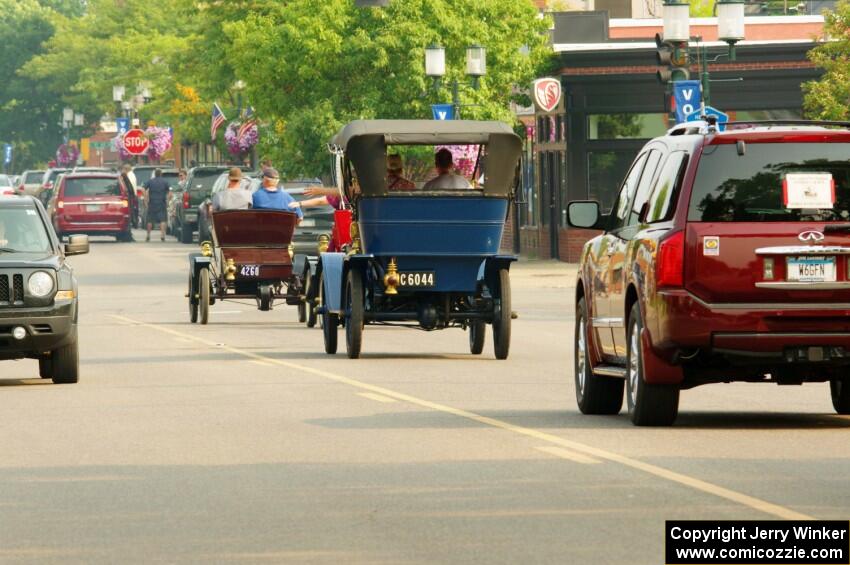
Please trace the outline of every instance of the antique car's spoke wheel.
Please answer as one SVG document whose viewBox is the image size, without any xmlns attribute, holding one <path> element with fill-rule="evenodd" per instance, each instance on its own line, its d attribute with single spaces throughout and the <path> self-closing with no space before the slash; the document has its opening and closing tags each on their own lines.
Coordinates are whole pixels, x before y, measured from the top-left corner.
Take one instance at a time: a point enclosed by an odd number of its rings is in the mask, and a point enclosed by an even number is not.
<svg viewBox="0 0 850 565">
<path fill-rule="evenodd" d="M 351 269 L 348 274 L 346 289 L 346 321 L 345 325 L 346 337 L 347 354 L 349 358 L 354 359 L 359 358 L 361 350 L 363 329 L 364 327 L 364 295 L 362 274 L 358 271 Z"/>
<path fill-rule="evenodd" d="M 484 347 L 486 335 L 486 323 L 481 320 L 471 320 L 469 327 L 469 341 L 470 353 L 474 355 L 478 355 L 482 353 Z"/>
<path fill-rule="evenodd" d="M 197 301 L 194 296 L 193 281 L 193 277 L 190 272 L 189 279 L 189 301 L 190 323 L 197 323 L 199 310 Z"/>
<path fill-rule="evenodd" d="M 846 415 L 850 414 L 850 379 L 845 378 L 841 379 L 835 378 L 830 381 L 830 388 L 832 401 L 834 408 L 838 414 Z"/>
<path fill-rule="evenodd" d="M 204 325 L 208 323 L 210 303 L 210 276 L 209 269 L 204 268 L 200 270 L 199 283 L 199 311 L 200 315 L 199 320 L 200 324 Z"/>
<path fill-rule="evenodd" d="M 494 350 L 496 358 L 502 360 L 507 359 L 509 354 L 511 335 L 511 293 L 509 271 L 506 269 L 500 269 L 499 274 L 499 296 L 497 301 L 498 305 L 495 317 L 493 321 L 494 345 Z"/>
<path fill-rule="evenodd" d="M 644 372 L 641 333 L 643 326 L 639 305 L 636 303 L 632 308 L 629 319 L 627 342 L 628 371 L 627 380 L 627 403 L 632 422 L 636 425 L 643 426 L 671 426 L 677 416 L 680 390 L 678 386 L 670 385 L 647 384 Z"/>
<path fill-rule="evenodd" d="M 575 362 L 574 366 L 575 380 L 575 389 L 577 404 L 581 412 L 585 414 L 618 414 L 622 406 L 624 384 L 623 379 L 619 378 L 594 375 L 591 368 L 588 332 L 588 313 L 585 299 L 581 298 L 576 306 L 575 343 Z"/>
</svg>

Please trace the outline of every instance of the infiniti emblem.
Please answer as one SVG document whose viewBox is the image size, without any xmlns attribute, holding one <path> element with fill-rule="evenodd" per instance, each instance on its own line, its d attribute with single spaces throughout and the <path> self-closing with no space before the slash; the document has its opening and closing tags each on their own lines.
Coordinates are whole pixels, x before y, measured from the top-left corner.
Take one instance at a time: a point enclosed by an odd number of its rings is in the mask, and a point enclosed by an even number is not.
<svg viewBox="0 0 850 565">
<path fill-rule="evenodd" d="M 798 238 L 802 241 L 811 241 L 818 242 L 822 241 L 825 237 L 823 233 L 815 230 L 811 230 L 809 231 L 805 231 L 799 234 Z"/>
</svg>

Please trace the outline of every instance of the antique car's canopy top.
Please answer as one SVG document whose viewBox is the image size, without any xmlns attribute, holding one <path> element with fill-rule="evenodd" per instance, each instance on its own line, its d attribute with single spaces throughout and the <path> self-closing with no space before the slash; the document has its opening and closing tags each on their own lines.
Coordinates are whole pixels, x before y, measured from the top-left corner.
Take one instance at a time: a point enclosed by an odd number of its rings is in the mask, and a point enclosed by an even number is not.
<svg viewBox="0 0 850 565">
<path fill-rule="evenodd" d="M 360 120 L 349 123 L 332 139 L 332 144 L 344 150 L 348 158 L 354 165 L 363 195 L 368 196 L 379 196 L 387 194 L 385 177 L 387 145 L 486 145 L 487 158 L 485 196 L 505 196 L 511 190 L 522 149 L 522 142 L 509 125 L 497 121 L 437 120 Z"/>
</svg>

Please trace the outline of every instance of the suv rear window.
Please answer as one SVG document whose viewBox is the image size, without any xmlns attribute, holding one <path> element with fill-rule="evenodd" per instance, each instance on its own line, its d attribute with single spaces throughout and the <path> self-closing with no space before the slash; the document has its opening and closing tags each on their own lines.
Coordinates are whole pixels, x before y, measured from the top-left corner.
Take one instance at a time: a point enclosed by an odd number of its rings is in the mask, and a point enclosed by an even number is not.
<svg viewBox="0 0 850 565">
<path fill-rule="evenodd" d="M 64 187 L 64 197 L 87 196 L 121 196 L 122 193 L 117 179 L 99 178 L 92 178 L 88 179 L 66 179 Z"/>
<path fill-rule="evenodd" d="M 845 221 L 850 220 L 850 143 L 747 143 L 745 154 L 739 157 L 736 145 L 715 145 L 706 147 L 700 159 L 690 202 L 688 220 L 696 222 Z M 832 208 L 787 208 L 784 203 L 783 183 L 786 175 L 794 173 L 814 173 L 831 174 L 835 189 L 835 202 Z"/>
</svg>

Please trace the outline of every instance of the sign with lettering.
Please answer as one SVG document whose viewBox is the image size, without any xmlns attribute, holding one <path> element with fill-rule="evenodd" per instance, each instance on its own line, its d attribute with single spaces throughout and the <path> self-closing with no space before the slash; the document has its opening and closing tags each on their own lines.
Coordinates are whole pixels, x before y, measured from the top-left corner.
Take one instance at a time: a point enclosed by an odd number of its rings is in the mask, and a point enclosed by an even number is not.
<svg viewBox="0 0 850 565">
<path fill-rule="evenodd" d="M 700 81 L 696 80 L 686 80 L 673 82 L 673 94 L 675 107 L 676 123 L 682 123 L 687 121 L 687 117 L 696 111 L 697 113 L 701 106 L 701 90 Z"/>
</svg>

